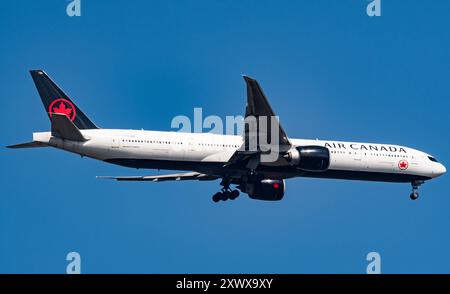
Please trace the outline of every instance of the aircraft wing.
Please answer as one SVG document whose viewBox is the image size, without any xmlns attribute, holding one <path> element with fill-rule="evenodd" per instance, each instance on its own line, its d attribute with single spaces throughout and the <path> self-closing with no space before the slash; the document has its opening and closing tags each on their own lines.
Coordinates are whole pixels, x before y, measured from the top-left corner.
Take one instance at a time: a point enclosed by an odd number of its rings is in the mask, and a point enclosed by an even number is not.
<svg viewBox="0 0 450 294">
<path fill-rule="evenodd" d="M 169 181 L 193 180 L 198 180 L 202 181 L 219 179 L 219 177 L 214 176 L 200 173 L 196 172 L 190 172 L 186 173 L 179 173 L 162 175 L 148 176 L 99 176 L 96 178 L 105 179 L 113 179 L 119 181 L 150 181 L 154 182 Z"/>
<path fill-rule="evenodd" d="M 247 104 L 246 109 L 245 118 L 252 116 L 258 119 L 262 117 L 269 119 L 276 116 L 264 93 L 262 89 L 257 81 L 247 76 L 243 76 L 247 86 Z M 275 124 L 274 127 L 278 128 L 278 142 L 273 142 L 271 143 L 278 143 L 281 147 L 292 146 L 284 130 L 278 120 L 275 120 Z M 268 142 L 272 141 L 270 131 L 270 120 L 267 123 L 268 128 L 267 131 Z M 245 135 L 248 136 L 248 129 Z M 260 140 L 257 141 L 260 143 Z"/>
<path fill-rule="evenodd" d="M 265 150 L 269 150 L 276 144 L 278 144 L 279 153 L 283 153 L 290 149 L 292 145 L 289 140 L 284 130 L 278 120 L 262 89 L 257 81 L 247 76 L 243 76 L 247 87 L 247 103 L 245 115 L 246 120 L 250 117 L 256 118 L 257 130 L 256 134 L 246 123 L 243 136 L 244 142 L 242 147 L 232 155 L 229 161 L 225 166 L 230 166 L 254 168 L 260 163 L 260 154 Z M 278 138 L 272 138 L 271 133 L 272 135 L 271 128 L 274 127 L 278 129 Z M 266 120 L 266 130 L 259 129 L 261 120 Z M 250 143 L 253 139 L 256 143 L 256 150 L 250 150 Z"/>
</svg>

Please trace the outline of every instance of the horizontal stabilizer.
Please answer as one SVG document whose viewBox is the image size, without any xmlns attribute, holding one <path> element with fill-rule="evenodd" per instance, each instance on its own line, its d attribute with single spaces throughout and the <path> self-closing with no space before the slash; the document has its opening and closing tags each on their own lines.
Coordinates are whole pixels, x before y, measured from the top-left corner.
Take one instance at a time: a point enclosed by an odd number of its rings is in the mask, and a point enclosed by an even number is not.
<svg viewBox="0 0 450 294">
<path fill-rule="evenodd" d="M 33 142 L 24 143 L 13 145 L 7 146 L 5 147 L 13 149 L 28 148 L 47 147 L 48 147 L 48 145 L 44 143 L 40 142 L 35 142 L 35 141 Z"/>
<path fill-rule="evenodd" d="M 218 178 L 218 177 L 210 175 L 194 172 L 189 172 L 187 173 L 169 174 L 165 175 L 147 176 L 120 176 L 116 177 L 112 176 L 97 176 L 97 178 L 102 179 L 112 179 L 120 181 L 150 181 L 154 182 L 167 181 L 193 180 L 214 180 Z"/>
<path fill-rule="evenodd" d="M 52 115 L 51 132 L 53 136 L 73 141 L 85 141 L 87 140 L 80 131 L 73 123 L 65 114 L 53 113 Z"/>
</svg>

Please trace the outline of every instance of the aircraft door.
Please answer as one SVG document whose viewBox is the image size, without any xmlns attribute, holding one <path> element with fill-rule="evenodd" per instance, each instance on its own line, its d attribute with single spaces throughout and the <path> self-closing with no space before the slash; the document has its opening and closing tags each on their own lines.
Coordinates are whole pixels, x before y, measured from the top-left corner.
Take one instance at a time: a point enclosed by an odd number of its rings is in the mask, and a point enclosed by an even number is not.
<svg viewBox="0 0 450 294">
<path fill-rule="evenodd" d="M 120 139 L 118 138 L 112 138 L 112 143 L 111 148 L 114 149 L 119 149 L 120 147 Z"/>
</svg>

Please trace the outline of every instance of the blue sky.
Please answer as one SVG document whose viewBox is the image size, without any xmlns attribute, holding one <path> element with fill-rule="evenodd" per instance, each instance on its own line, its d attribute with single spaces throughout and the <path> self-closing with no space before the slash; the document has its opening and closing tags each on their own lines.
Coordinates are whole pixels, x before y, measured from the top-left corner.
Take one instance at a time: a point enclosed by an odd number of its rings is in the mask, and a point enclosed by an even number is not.
<svg viewBox="0 0 450 294">
<path fill-rule="evenodd" d="M 241 115 L 245 106 L 245 89 L 241 74 L 248 74 L 259 80 L 290 137 L 394 143 L 428 151 L 448 166 L 450 161 L 449 149 L 450 1 L 382 1 L 382 16 L 369 19 L 365 11 L 368 2 L 363 0 L 322 1 L 118 1 L 82 0 L 82 17 L 69 18 L 64 11 L 68 1 L 2 1 L 0 12 L 0 104 L 1 146 L 30 141 L 32 132 L 49 130 L 49 122 L 27 70 L 43 68 L 100 127 L 170 130 L 171 118 L 180 114 L 192 117 L 194 107 L 203 107 L 203 115 Z M 3 149 L 0 155 L 0 273 L 65 273 L 67 252 L 74 251 L 81 253 L 83 273 L 365 273 L 367 252 L 376 251 L 381 253 L 383 273 L 450 273 L 450 199 L 448 174 L 421 186 L 421 198 L 414 202 L 409 199 L 410 185 L 331 180 L 297 179 L 287 181 L 287 192 L 283 201 L 274 203 L 253 201 L 244 195 L 235 201 L 216 204 L 209 197 L 218 190 L 219 182 L 153 183 L 122 183 L 96 180 L 95 175 L 157 174 L 157 171 L 138 171 L 110 165 L 52 149 L 18 150 Z"/>
</svg>

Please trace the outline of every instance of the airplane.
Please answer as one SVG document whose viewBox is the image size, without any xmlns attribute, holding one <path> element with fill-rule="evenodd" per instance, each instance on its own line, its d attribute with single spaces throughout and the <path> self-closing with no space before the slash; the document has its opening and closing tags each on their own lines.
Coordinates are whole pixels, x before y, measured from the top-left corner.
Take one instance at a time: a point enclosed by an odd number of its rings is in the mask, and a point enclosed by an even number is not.
<svg viewBox="0 0 450 294">
<path fill-rule="evenodd" d="M 433 179 L 446 173 L 446 167 L 428 153 L 404 146 L 387 144 L 349 142 L 328 140 L 314 140 L 289 138 L 277 119 L 270 128 L 256 132 L 246 125 L 242 135 L 227 135 L 207 133 L 192 133 L 137 130 L 107 129 L 98 128 L 88 117 L 51 79 L 43 70 L 30 70 L 31 75 L 51 123 L 51 131 L 33 133 L 31 142 L 8 146 L 15 149 L 21 148 L 52 147 L 109 163 L 131 168 L 184 171 L 180 173 L 160 175 L 97 177 L 122 181 L 148 181 L 152 182 L 194 180 L 203 181 L 220 180 L 221 189 L 211 197 L 216 202 L 236 199 L 241 192 L 256 200 L 277 201 L 283 199 L 286 187 L 285 179 L 300 177 L 406 183 L 410 183 L 412 188 L 410 197 L 413 201 L 419 197 L 418 189 L 425 181 Z M 245 118 L 272 118 L 276 116 L 259 84 L 255 79 L 244 75 L 247 91 L 247 103 L 245 113 Z M 262 160 L 268 149 L 276 145 L 276 159 L 271 161 Z M 256 147 L 250 151 L 248 146 L 253 137 Z M 278 136 L 273 136 L 269 129 L 278 131 Z"/>
</svg>

